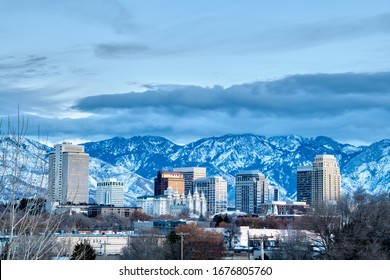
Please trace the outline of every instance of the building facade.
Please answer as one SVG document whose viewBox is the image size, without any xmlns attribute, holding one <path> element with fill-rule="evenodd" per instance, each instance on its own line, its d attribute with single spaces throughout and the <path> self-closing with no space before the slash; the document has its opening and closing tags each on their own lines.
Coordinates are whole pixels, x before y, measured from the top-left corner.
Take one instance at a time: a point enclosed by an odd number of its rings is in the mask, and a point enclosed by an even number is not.
<svg viewBox="0 0 390 280">
<path fill-rule="evenodd" d="M 340 199 L 341 191 L 341 179 L 340 170 L 336 158 L 332 155 L 322 154 L 324 155 L 316 155 L 312 166 L 302 166 L 297 168 L 297 201 L 306 203 L 315 208 L 322 207 L 326 204 L 334 204 Z"/>
<path fill-rule="evenodd" d="M 300 202 L 304 202 L 309 205 L 312 205 L 311 199 L 312 191 L 312 177 L 313 167 L 311 166 L 299 166 L 297 170 L 297 201 Z"/>
<path fill-rule="evenodd" d="M 185 192 L 187 195 L 190 191 L 192 195 L 194 191 L 192 187 L 193 187 L 193 181 L 197 179 L 206 177 L 206 168 L 204 167 L 183 167 L 179 168 L 174 168 L 173 171 L 182 172 L 184 177 L 184 184 Z"/>
<path fill-rule="evenodd" d="M 89 169 L 89 155 L 84 152 L 84 146 L 76 145 L 72 145 L 71 143 L 55 144 L 54 151 L 49 156 L 49 170 L 48 193 L 48 201 L 49 207 L 55 204 L 63 205 L 68 204 L 77 204 L 88 203 L 88 191 Z"/>
<path fill-rule="evenodd" d="M 175 190 L 177 190 L 180 195 L 185 193 L 184 188 L 184 176 L 182 172 L 174 171 L 167 171 L 159 170 L 157 176 L 154 180 L 154 194 L 155 196 L 164 195 L 165 190 L 167 190 L 169 186 Z"/>
<path fill-rule="evenodd" d="M 238 173 L 235 178 L 236 194 L 236 209 L 240 211 L 245 212 L 249 214 L 260 214 L 261 209 L 261 205 L 269 201 L 269 196 L 268 183 L 264 175 L 260 171 L 256 170 L 245 170 Z"/>
<path fill-rule="evenodd" d="M 137 211 L 141 211 L 143 210 L 139 207 L 123 207 L 109 206 L 95 205 L 97 206 L 92 206 L 88 207 L 88 216 L 90 217 L 94 217 L 102 215 L 111 215 L 113 214 L 123 218 L 129 218 L 133 212 Z"/>
<path fill-rule="evenodd" d="M 96 196 L 96 203 L 99 205 L 113 205 L 117 207 L 123 207 L 124 205 L 124 182 L 117 181 L 116 179 L 109 179 L 109 180 L 97 183 Z"/>
<path fill-rule="evenodd" d="M 280 191 L 278 187 L 274 187 L 270 190 L 272 190 L 271 195 L 271 200 L 274 201 L 280 201 Z"/>
<path fill-rule="evenodd" d="M 141 211 L 143 210 L 139 207 L 125 207 L 105 206 L 98 205 L 96 206 L 92 206 L 88 207 L 88 216 L 91 217 L 95 217 L 101 215 L 116 215 L 120 217 L 127 218 L 129 218 L 133 212 L 137 211 Z"/>
<path fill-rule="evenodd" d="M 204 193 L 207 204 L 207 210 L 211 215 L 214 214 L 227 211 L 227 181 L 220 176 L 208 176 L 210 177 L 200 178 L 195 180 L 193 184 L 194 189 L 201 193 Z"/>
<path fill-rule="evenodd" d="M 327 203 L 336 203 L 340 199 L 341 191 L 341 179 L 340 170 L 336 158 L 332 155 L 317 155 L 314 160 L 313 166 L 312 177 L 312 193 L 311 198 L 312 206 L 315 208 L 324 206 Z"/>
<path fill-rule="evenodd" d="M 188 195 L 180 195 L 177 190 L 173 190 L 172 186 L 167 188 L 164 193 L 164 195 L 154 196 L 142 196 L 137 198 L 137 206 L 143 209 L 145 213 L 151 216 L 158 216 L 165 215 L 178 216 L 184 213 L 206 216 L 207 212 L 207 202 L 204 193 L 200 193 L 195 189 L 193 196 L 189 191 Z"/>
<path fill-rule="evenodd" d="M 260 213 L 261 215 L 278 217 L 289 216 L 297 216 L 302 215 L 308 212 L 309 207 L 305 202 L 287 201 L 270 201 L 269 203 L 263 204 L 262 203 Z"/>
</svg>

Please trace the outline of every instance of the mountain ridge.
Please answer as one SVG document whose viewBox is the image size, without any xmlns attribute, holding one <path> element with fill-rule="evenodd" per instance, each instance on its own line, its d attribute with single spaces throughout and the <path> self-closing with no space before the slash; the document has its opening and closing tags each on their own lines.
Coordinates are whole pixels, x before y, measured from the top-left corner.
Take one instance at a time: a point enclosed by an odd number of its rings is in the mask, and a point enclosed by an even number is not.
<svg viewBox="0 0 390 280">
<path fill-rule="evenodd" d="M 363 188 L 371 192 L 390 191 L 390 139 L 384 139 L 367 146 L 356 146 L 338 142 L 326 136 L 306 137 L 295 135 L 287 135 L 267 137 L 253 134 L 226 134 L 226 135 L 202 138 L 184 145 L 179 145 L 161 136 L 136 136 L 125 138 L 120 136 L 94 142 L 83 143 L 85 150 L 90 156 L 90 175 L 89 186 L 91 199 L 93 203 L 96 189 L 96 182 L 114 177 L 125 182 L 125 205 L 135 205 L 136 196 L 147 195 L 153 195 L 153 179 L 156 175 L 158 170 L 171 170 L 176 167 L 202 166 L 207 168 L 207 175 L 222 175 L 228 182 L 228 189 L 229 205 L 234 206 L 234 175 L 242 169 L 256 169 L 263 173 L 268 180 L 270 185 L 280 188 L 283 199 L 289 198 L 294 199 L 296 195 L 296 170 L 298 166 L 311 164 L 316 154 L 333 154 L 337 159 L 341 170 L 343 191 L 350 192 L 358 188 Z M 47 154 L 53 149 L 41 143 L 28 139 L 22 147 L 26 158 L 31 158 L 31 162 L 27 163 L 24 171 L 26 179 L 30 173 L 37 178 L 39 174 L 34 165 L 34 157 L 39 156 L 42 165 L 47 165 Z M 25 182 L 25 185 L 33 185 L 33 182 Z M 13 146 L 10 141 L 7 146 Z"/>
<path fill-rule="evenodd" d="M 296 166 L 311 164 L 316 154 L 334 154 L 338 160 L 346 190 L 350 191 L 356 188 L 355 183 L 350 178 L 359 178 L 356 172 L 362 172 L 361 167 L 364 163 L 358 160 L 350 162 L 358 155 L 375 148 L 384 150 L 386 145 L 390 146 L 390 140 L 385 139 L 367 146 L 356 146 L 345 143 L 340 143 L 327 136 L 305 137 L 294 135 L 287 135 L 267 137 L 248 133 L 249 134 L 231 134 L 202 138 L 184 145 L 179 145 L 163 137 L 158 137 L 159 143 L 148 141 L 155 136 L 131 137 L 124 140 L 129 144 L 143 148 L 152 147 L 151 149 L 139 153 L 128 150 L 124 157 L 112 154 L 105 159 L 112 164 L 122 166 L 150 180 L 154 178 L 158 170 L 162 169 L 171 170 L 176 167 L 195 166 L 202 166 L 207 168 L 208 175 L 221 175 L 228 181 L 230 202 L 234 199 L 234 174 L 243 169 L 257 169 L 264 173 L 272 186 L 280 187 L 284 198 L 288 197 L 295 198 L 296 192 Z M 87 152 L 94 157 L 101 146 L 98 141 L 94 142 L 84 143 Z M 374 180 L 380 189 L 388 190 L 387 184 L 378 180 Z M 364 187 L 363 180 L 356 185 Z M 376 190 L 376 186 L 367 188 L 372 191 Z M 372 181 L 365 180 L 366 185 Z M 382 169 L 382 165 L 374 168 Z M 375 143 L 384 143 L 379 146 Z M 388 153 L 382 156 L 389 157 Z M 349 172 L 344 172 L 345 168 Z"/>
</svg>

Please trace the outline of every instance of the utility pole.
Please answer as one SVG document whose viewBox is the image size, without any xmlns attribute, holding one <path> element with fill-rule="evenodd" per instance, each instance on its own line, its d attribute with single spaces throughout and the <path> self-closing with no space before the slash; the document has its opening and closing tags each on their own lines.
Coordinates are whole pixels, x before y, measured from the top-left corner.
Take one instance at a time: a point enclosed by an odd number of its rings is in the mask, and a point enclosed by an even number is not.
<svg viewBox="0 0 390 280">
<path fill-rule="evenodd" d="M 262 237 L 261 242 L 261 259 L 264 260 L 264 240 Z"/>
<path fill-rule="evenodd" d="M 105 261 L 107 257 L 107 245 L 113 245 L 107 241 L 109 241 L 109 240 L 108 236 L 106 236 L 106 241 L 105 239 L 101 245 L 100 245 L 102 249 L 103 247 L 103 257 Z"/>
<path fill-rule="evenodd" d="M 248 243 L 247 245 L 248 259 L 249 261 L 250 259 L 250 249 L 249 251 L 250 245 L 250 238 L 249 229 L 247 232 Z"/>
<path fill-rule="evenodd" d="M 184 237 L 185 235 L 189 235 L 189 233 L 180 232 L 176 234 L 179 235 L 181 238 L 181 260 L 185 259 L 184 258 Z"/>
<path fill-rule="evenodd" d="M 258 258 L 261 258 L 261 260 L 264 260 L 265 255 L 264 250 L 264 240 L 266 240 L 273 237 L 271 236 L 273 235 L 269 236 L 261 234 L 260 236 L 255 236 L 257 235 L 252 236 L 252 240 L 254 244 L 252 245 L 260 246 L 260 254 L 255 254 L 255 250 L 253 253 L 254 259 L 256 256 L 256 260 L 258 256 Z M 249 244 L 250 238 L 250 237 L 248 234 L 248 246 L 250 243 Z M 249 258 L 249 253 L 248 256 Z M 260 241 L 260 245 L 259 243 Z"/>
</svg>

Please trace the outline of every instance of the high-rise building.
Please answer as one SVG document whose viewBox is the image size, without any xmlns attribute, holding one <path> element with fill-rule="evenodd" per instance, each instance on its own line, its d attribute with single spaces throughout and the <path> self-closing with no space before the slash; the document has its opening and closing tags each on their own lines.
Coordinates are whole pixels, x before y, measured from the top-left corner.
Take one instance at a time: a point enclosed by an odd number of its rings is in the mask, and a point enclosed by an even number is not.
<svg viewBox="0 0 390 280">
<path fill-rule="evenodd" d="M 316 155 L 312 166 L 300 166 L 297 170 L 297 201 L 306 203 L 315 208 L 321 207 L 328 203 L 335 203 L 339 200 L 341 193 L 341 181 L 340 170 L 338 166 L 336 158 L 332 155 L 322 154 L 324 155 Z"/>
<path fill-rule="evenodd" d="M 194 180 L 193 186 L 194 188 L 194 192 L 203 193 L 205 197 L 207 205 L 207 210 L 210 214 L 214 214 L 227 211 L 227 181 L 220 176 L 208 176 L 210 177 L 201 178 Z"/>
<path fill-rule="evenodd" d="M 157 176 L 154 180 L 154 195 L 156 196 L 160 195 L 164 195 L 165 190 L 169 187 L 176 191 L 177 190 L 179 194 L 180 195 L 184 194 L 184 176 L 182 172 L 172 171 L 167 171 L 159 170 Z"/>
<path fill-rule="evenodd" d="M 280 191 L 278 187 L 273 187 L 272 190 L 272 194 L 271 194 L 272 196 L 271 201 L 280 201 Z"/>
<path fill-rule="evenodd" d="M 312 177 L 312 190 L 311 201 L 314 208 L 318 207 L 322 207 L 325 203 L 333 203 L 337 202 L 340 198 L 341 192 L 341 181 L 340 170 L 335 157 L 332 155 L 327 155 L 317 155 L 314 160 L 313 166 Z"/>
<path fill-rule="evenodd" d="M 48 194 L 48 202 L 50 207 L 56 203 L 63 205 L 69 203 L 73 204 L 88 203 L 88 190 L 89 168 L 89 155 L 84 152 L 84 146 L 76 145 L 64 142 L 65 143 L 55 145 L 54 150 L 49 156 L 49 171 Z"/>
<path fill-rule="evenodd" d="M 256 170 L 245 170 L 238 173 L 235 178 L 236 192 L 236 209 L 249 214 L 260 214 L 261 208 L 261 204 L 267 203 L 269 199 L 268 187 L 268 183 L 264 176 L 260 171 Z"/>
<path fill-rule="evenodd" d="M 311 205 L 312 205 L 311 199 L 312 191 L 312 177 L 313 167 L 311 166 L 299 166 L 297 169 L 297 201 L 300 202 L 306 202 L 306 204 Z"/>
<path fill-rule="evenodd" d="M 193 194 L 193 190 L 192 188 L 194 180 L 199 179 L 197 178 L 202 178 L 206 177 L 206 168 L 204 167 L 183 167 L 179 168 L 174 168 L 173 171 L 182 172 L 184 177 L 185 190 L 185 194 L 189 193 Z"/>
<path fill-rule="evenodd" d="M 109 180 L 97 183 L 96 196 L 96 203 L 99 205 L 113 205 L 117 207 L 123 207 L 124 205 L 124 182 L 118 181 L 115 179 L 109 179 Z"/>
</svg>

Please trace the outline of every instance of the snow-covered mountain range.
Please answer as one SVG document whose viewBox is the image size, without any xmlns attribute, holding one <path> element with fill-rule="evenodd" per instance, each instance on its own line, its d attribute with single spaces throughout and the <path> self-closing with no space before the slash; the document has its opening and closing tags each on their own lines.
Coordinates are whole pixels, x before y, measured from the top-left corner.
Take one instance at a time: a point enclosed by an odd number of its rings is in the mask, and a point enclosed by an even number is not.
<svg viewBox="0 0 390 280">
<path fill-rule="evenodd" d="M 114 177 L 125 182 L 125 196 L 126 204 L 133 205 L 137 196 L 153 193 L 153 179 L 159 170 L 170 170 L 176 167 L 203 166 L 207 168 L 207 175 L 221 175 L 228 181 L 229 189 L 229 204 L 234 205 L 234 177 L 237 172 L 244 169 L 256 169 L 262 172 L 269 181 L 270 186 L 279 186 L 283 197 L 295 198 L 296 192 L 296 170 L 298 166 L 311 164 L 316 154 L 332 154 L 336 156 L 341 170 L 343 191 L 349 192 L 361 187 L 371 192 L 390 191 L 390 140 L 383 140 L 370 145 L 357 147 L 352 145 L 339 143 L 327 137 L 306 138 L 292 135 L 286 136 L 267 137 L 248 134 L 206 138 L 184 145 L 178 145 L 163 137 L 151 136 L 137 136 L 129 138 L 116 137 L 111 139 L 83 144 L 86 152 L 90 154 L 90 193 L 93 200 L 97 181 Z M 42 149 L 46 152 L 51 149 L 41 144 Z"/>
<path fill-rule="evenodd" d="M 149 136 L 125 138 L 118 137 L 98 142 L 85 143 L 86 151 L 92 156 L 116 166 L 121 166 L 145 178 L 152 180 L 160 169 L 170 170 L 175 167 L 200 166 L 207 167 L 207 175 L 222 175 L 229 183 L 229 200 L 231 205 L 234 200 L 234 177 L 237 172 L 244 169 L 257 169 L 264 173 L 271 186 L 279 186 L 284 197 L 294 198 L 296 194 L 296 170 L 298 166 L 311 164 L 316 154 L 335 154 L 340 167 L 343 180 L 343 189 L 348 192 L 360 187 L 364 188 L 372 192 L 390 190 L 390 140 L 383 140 L 368 146 L 357 147 L 352 145 L 339 143 L 330 138 L 321 136 L 313 138 L 306 138 L 292 135 L 286 136 L 267 137 L 248 134 L 242 135 L 227 135 L 219 137 L 204 138 L 186 145 L 178 145 L 162 137 Z"/>
</svg>

